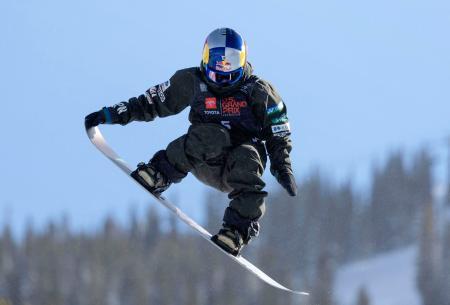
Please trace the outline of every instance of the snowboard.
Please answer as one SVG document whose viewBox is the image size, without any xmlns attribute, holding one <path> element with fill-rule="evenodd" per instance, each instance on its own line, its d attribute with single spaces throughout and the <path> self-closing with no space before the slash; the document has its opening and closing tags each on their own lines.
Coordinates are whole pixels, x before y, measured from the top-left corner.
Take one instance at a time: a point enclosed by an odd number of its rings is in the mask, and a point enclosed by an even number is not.
<svg viewBox="0 0 450 305">
<path fill-rule="evenodd" d="M 94 127 L 87 130 L 88 137 L 98 150 L 100 151 L 134 181 L 149 193 L 154 199 L 172 212 L 182 221 L 197 232 L 202 237 L 215 247 L 217 249 L 240 265 L 263 281 L 273 287 L 293 294 L 302 295 L 309 295 L 309 293 L 301 291 L 296 291 L 288 288 L 280 284 L 265 273 L 242 256 L 240 255 L 234 256 L 225 251 L 217 245 L 211 240 L 211 234 L 204 228 L 192 219 L 175 205 L 162 196 L 156 196 L 150 192 L 143 186 L 136 181 L 131 175 L 132 170 L 124 160 L 110 147 L 101 133 L 99 127 Z"/>
</svg>

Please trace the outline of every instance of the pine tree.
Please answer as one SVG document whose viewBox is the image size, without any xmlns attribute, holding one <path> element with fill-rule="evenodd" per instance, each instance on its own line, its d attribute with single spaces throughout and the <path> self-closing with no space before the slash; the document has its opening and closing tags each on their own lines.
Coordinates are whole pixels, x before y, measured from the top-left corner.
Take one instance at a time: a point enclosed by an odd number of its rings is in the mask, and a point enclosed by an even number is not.
<svg viewBox="0 0 450 305">
<path fill-rule="evenodd" d="M 303 273 L 306 278 L 311 279 L 316 271 L 315 269 L 317 258 L 320 255 L 319 242 L 321 238 L 321 227 L 328 208 L 324 205 L 323 194 L 326 193 L 324 183 L 319 171 L 315 171 L 300 187 L 300 194 L 299 205 L 297 213 L 295 215 L 298 222 L 297 226 L 299 233 L 297 236 L 297 249 L 295 254 L 300 256 L 297 259 Z"/>
<path fill-rule="evenodd" d="M 334 304 L 333 297 L 333 288 L 334 272 L 334 268 L 332 258 L 328 250 L 327 251 L 325 247 L 318 259 L 316 269 L 317 267 L 315 282 L 312 292 L 311 300 L 311 304 L 330 305 Z"/>
<path fill-rule="evenodd" d="M 406 229 L 403 224 L 404 211 L 408 205 L 404 195 L 407 194 L 407 176 L 402 153 L 396 153 L 389 158 L 384 168 L 375 172 L 373 181 L 371 201 L 371 226 L 372 238 L 375 247 L 374 251 L 385 251 L 393 248 L 397 246 L 403 238 L 402 234 Z"/>
<path fill-rule="evenodd" d="M 352 228 L 354 220 L 354 213 L 353 209 L 354 201 L 354 196 L 351 184 L 349 182 L 344 185 L 335 191 L 331 190 L 326 198 L 327 209 L 323 212 L 327 215 L 323 225 L 324 237 L 329 245 L 329 247 L 333 249 L 333 256 L 337 262 L 344 262 L 352 255 L 351 251 L 352 245 L 351 246 L 352 238 Z"/>
<path fill-rule="evenodd" d="M 421 150 L 415 156 L 412 164 L 408 168 L 405 164 L 403 154 L 399 153 L 393 154 L 382 169 L 378 169 L 374 171 L 371 199 L 369 214 L 371 233 L 375 251 L 384 251 L 412 243 L 415 239 L 417 235 L 417 228 L 416 224 L 424 203 L 431 202 L 432 195 L 431 194 L 432 177 L 431 173 L 432 165 L 432 161 L 429 153 L 425 150 Z"/>
<path fill-rule="evenodd" d="M 430 155 L 426 150 L 423 149 L 414 156 L 412 167 L 409 174 L 408 191 L 407 193 L 403 195 L 407 200 L 408 205 L 404 208 L 404 227 L 414 228 L 414 224 L 420 222 L 420 213 L 425 205 L 433 200 L 432 195 L 432 159 Z M 407 238 L 411 240 L 417 235 L 417 231 L 409 229 Z"/>
<path fill-rule="evenodd" d="M 213 190 L 208 190 L 205 192 L 204 201 L 205 212 L 206 218 L 205 227 L 210 233 L 214 234 L 218 231 L 221 226 L 223 221 L 222 221 L 225 209 L 228 205 L 224 198 L 223 194 Z"/>
<path fill-rule="evenodd" d="M 0 283 L 3 282 L 4 287 L 3 296 L 13 304 L 22 302 L 22 278 L 19 272 L 20 270 L 18 264 L 18 258 L 20 254 L 19 249 L 13 237 L 10 225 L 6 224 L 3 229 L 3 233 L 0 240 Z"/>
<path fill-rule="evenodd" d="M 447 186 L 446 203 L 447 207 L 449 207 L 450 209 L 450 135 L 448 138 L 448 148 L 447 152 L 448 156 L 447 157 Z"/>
<path fill-rule="evenodd" d="M 442 257 L 440 269 L 440 281 L 441 285 L 440 290 L 441 291 L 440 295 L 442 299 L 441 305 L 450 305 L 450 221 L 446 227 L 446 228 L 443 240 Z"/>
<path fill-rule="evenodd" d="M 369 297 L 367 292 L 365 288 L 366 287 L 360 287 L 358 294 L 356 305 L 370 305 Z"/>
<path fill-rule="evenodd" d="M 439 304 L 438 300 L 439 293 L 437 277 L 437 264 L 436 241 L 434 222 L 433 207 L 431 203 L 429 203 L 424 210 L 422 222 L 422 227 L 420 235 L 418 263 L 417 286 L 421 295 L 423 305 L 434 305 Z"/>
<path fill-rule="evenodd" d="M 128 230 L 130 239 L 136 242 L 137 244 L 142 238 L 142 229 L 139 222 L 136 208 L 135 206 L 131 206 L 129 210 L 129 217 L 128 224 L 129 228 Z"/>
<path fill-rule="evenodd" d="M 146 219 L 144 225 L 144 248 L 147 253 L 154 247 L 156 246 L 158 242 L 161 237 L 161 223 L 160 218 L 154 205 L 150 205 L 150 206 L 147 210 L 147 214 Z"/>
</svg>

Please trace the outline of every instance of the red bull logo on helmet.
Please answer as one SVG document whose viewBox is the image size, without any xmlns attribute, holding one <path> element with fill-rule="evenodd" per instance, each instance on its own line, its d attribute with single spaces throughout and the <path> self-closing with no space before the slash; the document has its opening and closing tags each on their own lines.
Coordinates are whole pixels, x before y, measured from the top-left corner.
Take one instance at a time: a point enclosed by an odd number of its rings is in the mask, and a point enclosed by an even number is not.
<svg viewBox="0 0 450 305">
<path fill-rule="evenodd" d="M 216 62 L 216 70 L 218 71 L 227 72 L 231 71 L 231 67 L 232 67 L 231 63 L 228 61 L 227 60 L 225 56 L 222 56 L 221 60 L 217 61 Z"/>
<path fill-rule="evenodd" d="M 221 85 L 232 85 L 242 78 L 246 61 L 246 46 L 244 41 L 240 34 L 229 28 L 222 28 L 214 31 L 209 34 L 204 45 L 202 59 L 202 67 L 206 77 L 211 81 Z"/>
</svg>

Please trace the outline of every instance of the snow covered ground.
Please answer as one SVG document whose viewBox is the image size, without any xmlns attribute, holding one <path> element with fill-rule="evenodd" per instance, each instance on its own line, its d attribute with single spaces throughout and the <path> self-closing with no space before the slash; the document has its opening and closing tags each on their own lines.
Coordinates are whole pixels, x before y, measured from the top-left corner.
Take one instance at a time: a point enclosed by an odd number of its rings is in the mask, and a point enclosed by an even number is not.
<svg viewBox="0 0 450 305">
<path fill-rule="evenodd" d="M 415 279 L 416 275 L 416 266 L 417 246 L 412 246 L 376 256 L 372 258 L 344 266 L 337 272 L 335 280 L 335 299 L 339 305 L 355 305 L 359 289 L 365 287 L 370 299 L 370 305 L 421 305 L 420 297 L 417 291 Z"/>
</svg>

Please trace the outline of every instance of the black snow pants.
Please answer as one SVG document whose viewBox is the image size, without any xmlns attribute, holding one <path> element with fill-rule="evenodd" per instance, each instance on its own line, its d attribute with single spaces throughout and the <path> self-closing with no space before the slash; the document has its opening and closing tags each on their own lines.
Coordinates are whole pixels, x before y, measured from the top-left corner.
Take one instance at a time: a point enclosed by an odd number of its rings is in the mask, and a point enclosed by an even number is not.
<svg viewBox="0 0 450 305">
<path fill-rule="evenodd" d="M 267 157 L 264 144 L 250 141 L 239 145 L 232 145 L 228 130 L 220 125 L 211 123 L 192 124 L 187 133 L 169 144 L 165 152 L 169 163 L 179 172 L 186 173 L 190 172 L 198 179 L 204 183 L 220 191 L 229 193 L 230 204 L 225 213 L 224 220 L 226 224 L 234 226 L 246 235 L 247 227 L 253 226 L 263 215 L 265 211 L 265 198 L 268 194 L 263 190 L 265 184 L 261 177 L 265 168 Z"/>
</svg>

